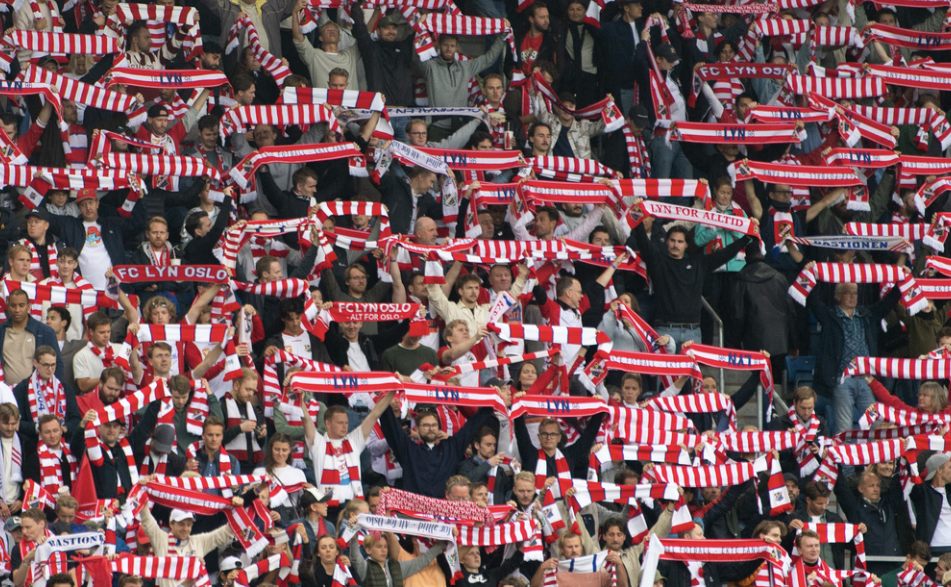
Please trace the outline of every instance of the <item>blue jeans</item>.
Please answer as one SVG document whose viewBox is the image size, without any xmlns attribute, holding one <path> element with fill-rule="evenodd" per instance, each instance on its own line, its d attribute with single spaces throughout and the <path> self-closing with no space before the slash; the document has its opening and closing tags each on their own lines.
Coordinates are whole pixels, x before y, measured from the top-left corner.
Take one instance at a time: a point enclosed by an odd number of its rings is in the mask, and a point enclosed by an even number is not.
<svg viewBox="0 0 951 587">
<path fill-rule="evenodd" d="M 660 326 L 655 329 L 659 336 L 669 335 L 676 343 L 677 347 L 677 353 L 680 353 L 683 343 L 688 341 L 701 342 L 701 332 L 699 326 L 691 328 Z"/>
<path fill-rule="evenodd" d="M 876 400 L 867 382 L 862 378 L 847 378 L 833 389 L 833 400 L 835 411 L 835 434 L 855 428 L 854 421 L 853 409 L 862 413 Z"/>
<path fill-rule="evenodd" d="M 488 18 L 498 18 L 503 19 L 508 17 L 504 2 L 497 0 L 474 0 L 470 5 L 472 11 L 475 15 Z"/>
<path fill-rule="evenodd" d="M 635 95 L 633 88 L 620 90 L 620 103 L 617 104 L 625 117 L 627 117 L 633 105 Z"/>
<path fill-rule="evenodd" d="M 669 147 L 666 143 L 666 139 L 663 134 L 652 139 L 650 144 L 652 173 L 653 178 L 660 179 L 693 179 L 693 167 L 683 153 L 680 144 L 675 141 L 671 141 Z"/>
</svg>

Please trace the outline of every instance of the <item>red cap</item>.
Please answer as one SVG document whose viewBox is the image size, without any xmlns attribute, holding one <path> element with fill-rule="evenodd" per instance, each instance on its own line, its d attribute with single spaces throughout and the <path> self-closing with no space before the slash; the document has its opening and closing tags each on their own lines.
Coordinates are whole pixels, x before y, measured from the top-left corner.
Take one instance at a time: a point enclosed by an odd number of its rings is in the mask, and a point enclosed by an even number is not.
<svg viewBox="0 0 951 587">
<path fill-rule="evenodd" d="M 96 198 L 96 193 L 94 189 L 90 188 L 84 188 L 77 191 L 76 201 L 79 202 L 85 199 Z"/>
<path fill-rule="evenodd" d="M 140 526 L 136 533 L 136 536 L 138 544 L 148 544 L 150 540 L 147 534 L 144 530 L 144 528 Z"/>
</svg>

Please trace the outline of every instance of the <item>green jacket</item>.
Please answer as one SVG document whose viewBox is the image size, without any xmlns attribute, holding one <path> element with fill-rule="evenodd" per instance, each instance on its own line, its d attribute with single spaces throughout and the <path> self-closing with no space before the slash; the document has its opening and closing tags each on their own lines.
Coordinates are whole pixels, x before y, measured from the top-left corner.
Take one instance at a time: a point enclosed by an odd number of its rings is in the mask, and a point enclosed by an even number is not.
<svg viewBox="0 0 951 587">
<path fill-rule="evenodd" d="M 701 224 L 697 224 L 695 228 L 694 239 L 696 245 L 703 246 L 713 242 L 718 235 L 722 240 L 722 244 L 721 248 L 726 248 L 735 241 L 739 239 L 744 238 L 743 234 L 736 232 Z M 742 258 L 738 255 L 719 268 L 715 269 L 714 272 L 738 272 L 746 265 L 745 256 Z M 736 210 L 730 209 L 723 214 L 732 215 L 736 215 Z M 744 217 L 747 215 L 740 210 L 740 214 Z"/>
</svg>

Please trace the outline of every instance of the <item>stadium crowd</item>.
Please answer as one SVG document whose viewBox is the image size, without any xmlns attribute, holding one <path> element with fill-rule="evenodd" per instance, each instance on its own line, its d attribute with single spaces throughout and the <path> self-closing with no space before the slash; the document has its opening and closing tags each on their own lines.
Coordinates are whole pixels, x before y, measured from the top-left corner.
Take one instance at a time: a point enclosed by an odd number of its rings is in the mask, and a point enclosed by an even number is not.
<svg viewBox="0 0 951 587">
<path fill-rule="evenodd" d="M 651 0 L 157 0 L 152 4 L 97 0 L 2 1 L 0 180 L 0 519 L 0 582 L 18 587 L 106 586 L 499 587 L 927 586 L 951 584 L 951 280 L 947 256 L 951 81 L 949 0 L 718 2 Z"/>
</svg>

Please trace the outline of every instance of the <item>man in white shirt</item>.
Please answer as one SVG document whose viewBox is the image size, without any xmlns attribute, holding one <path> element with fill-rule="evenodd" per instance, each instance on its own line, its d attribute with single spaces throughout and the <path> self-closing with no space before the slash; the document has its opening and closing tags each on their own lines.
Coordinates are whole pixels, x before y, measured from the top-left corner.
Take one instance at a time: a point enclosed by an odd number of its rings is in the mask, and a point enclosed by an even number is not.
<svg viewBox="0 0 951 587">
<path fill-rule="evenodd" d="M 349 420 L 346 409 L 341 406 L 330 406 L 324 414 L 326 436 L 318 433 L 316 427 L 307 410 L 303 410 L 303 424 L 306 441 L 313 459 L 316 480 L 322 489 L 333 488 L 333 499 L 329 502 L 330 507 L 335 507 L 356 497 L 363 497 L 363 493 L 360 470 L 360 456 L 376 421 L 389 406 L 396 391 L 389 391 L 387 395 L 380 399 L 361 424 L 348 434 L 347 432 Z"/>
<path fill-rule="evenodd" d="M 100 311 L 91 315 L 87 321 L 87 331 L 88 343 L 87 347 L 77 352 L 73 360 L 73 374 L 76 379 L 76 384 L 80 394 L 84 394 L 93 390 L 99 385 L 101 373 L 105 367 L 121 366 L 116 363 L 116 359 L 123 356 L 121 346 L 110 344 L 111 328 L 111 319 Z"/>
</svg>

